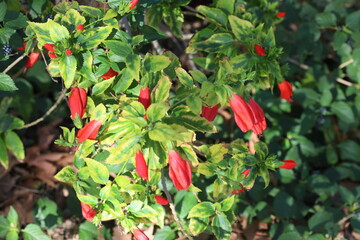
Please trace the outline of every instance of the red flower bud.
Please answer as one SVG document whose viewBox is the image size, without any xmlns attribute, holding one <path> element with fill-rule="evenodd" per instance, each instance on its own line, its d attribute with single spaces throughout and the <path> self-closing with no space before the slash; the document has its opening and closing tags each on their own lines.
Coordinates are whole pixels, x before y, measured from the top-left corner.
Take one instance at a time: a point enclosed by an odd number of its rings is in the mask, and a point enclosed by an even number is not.
<svg viewBox="0 0 360 240">
<path fill-rule="evenodd" d="M 230 106 L 234 113 L 235 121 L 238 126 L 241 130 L 242 132 L 246 132 L 253 128 L 255 121 L 253 113 L 250 107 L 243 98 L 235 94 L 234 93 L 232 99 L 230 99 Z"/>
<path fill-rule="evenodd" d="M 38 58 L 39 60 L 40 52 L 31 52 L 27 60 L 26 59 L 26 63 L 25 67 L 28 69 L 32 67 L 33 67 L 33 65 L 37 62 Z"/>
<path fill-rule="evenodd" d="M 111 67 L 108 71 L 109 72 L 107 72 L 101 76 L 102 78 L 106 80 L 111 78 L 117 75 L 118 73 L 119 72 L 115 72 Z"/>
<path fill-rule="evenodd" d="M 247 176 L 249 175 L 251 170 L 249 169 L 245 170 L 240 174 L 246 175 L 245 176 L 245 177 L 249 177 Z"/>
<path fill-rule="evenodd" d="M 79 139 L 78 142 L 81 143 L 88 139 L 93 140 L 95 140 L 97 136 L 99 130 L 102 124 L 99 120 L 93 120 L 89 122 L 83 127 L 83 128 L 79 130 L 76 136 Z"/>
<path fill-rule="evenodd" d="M 81 206 L 82 214 L 83 216 L 87 221 L 92 222 L 94 217 L 95 217 L 97 213 L 95 208 L 94 210 L 92 207 L 94 205 L 89 205 L 82 202 L 80 202 Z"/>
<path fill-rule="evenodd" d="M 275 15 L 280 18 L 284 18 L 286 16 L 286 12 L 279 12 Z"/>
<path fill-rule="evenodd" d="M 266 121 L 263 110 L 262 109 L 253 99 L 250 99 L 249 103 L 248 103 L 253 113 L 254 119 L 255 120 L 252 130 L 255 134 L 262 134 L 263 130 L 265 130 L 267 126 Z"/>
<path fill-rule="evenodd" d="M 149 239 L 140 229 L 136 228 L 134 229 L 132 229 L 132 230 L 135 240 L 149 240 Z"/>
<path fill-rule="evenodd" d="M 83 31 L 84 29 L 83 25 L 81 24 L 79 24 L 76 29 L 77 30 Z"/>
<path fill-rule="evenodd" d="M 149 88 L 147 87 L 142 88 L 141 86 L 139 95 L 138 100 L 138 102 L 142 103 L 145 109 L 146 109 L 151 105 L 150 92 Z"/>
<path fill-rule="evenodd" d="M 266 53 L 265 52 L 264 48 L 261 46 L 257 44 L 254 45 L 255 51 L 259 56 L 265 56 Z"/>
<path fill-rule="evenodd" d="M 141 150 L 137 152 L 135 157 L 136 169 L 137 172 L 140 177 L 147 181 L 148 181 L 148 167 L 144 158 L 142 151 Z"/>
<path fill-rule="evenodd" d="M 76 114 L 78 114 L 80 118 L 82 118 L 85 112 L 86 107 L 87 103 L 87 95 L 86 90 L 81 88 L 76 87 L 74 88 L 73 88 L 70 94 L 68 101 L 70 109 L 71 114 L 71 118 L 74 119 L 76 118 Z"/>
<path fill-rule="evenodd" d="M 163 205 L 168 205 L 169 203 L 167 199 L 161 196 L 155 196 L 155 199 L 158 204 Z"/>
<path fill-rule="evenodd" d="M 232 192 L 232 193 L 237 195 L 238 194 L 242 193 L 245 189 L 246 188 L 241 188 L 243 189 L 234 189 Z"/>
<path fill-rule="evenodd" d="M 131 0 L 130 3 L 130 9 L 131 9 L 135 8 L 138 3 L 138 0 Z"/>
<path fill-rule="evenodd" d="M 72 50 L 70 49 L 66 49 L 65 54 L 69 56 L 70 55 L 72 54 Z"/>
<path fill-rule="evenodd" d="M 293 160 L 282 160 L 284 161 L 280 161 L 284 163 L 283 165 L 278 168 L 288 169 L 292 169 L 296 167 L 297 165 L 297 163 Z"/>
<path fill-rule="evenodd" d="M 24 51 L 25 51 L 25 49 L 27 44 L 25 41 L 23 44 L 23 47 L 19 47 L 17 50 L 21 51 L 19 50 Z"/>
<path fill-rule="evenodd" d="M 169 176 L 171 180 L 172 180 L 175 187 L 179 190 L 187 189 L 190 185 L 192 182 L 192 173 L 191 168 L 189 162 L 182 159 L 180 155 L 175 151 L 170 151 L 172 152 L 168 152 L 169 162 Z"/>
<path fill-rule="evenodd" d="M 281 98 L 286 100 L 286 101 L 290 102 L 294 101 L 292 99 L 293 94 L 292 89 L 292 84 L 286 80 L 278 84 L 278 87 L 280 91 L 280 96 Z"/>
<path fill-rule="evenodd" d="M 49 51 L 54 52 L 55 51 L 54 46 L 53 44 L 47 44 L 49 43 L 45 44 L 44 43 L 44 48 L 45 48 Z"/>
<path fill-rule="evenodd" d="M 218 112 L 218 105 L 214 105 L 216 106 L 210 107 L 202 106 L 202 116 L 209 121 L 213 121 L 215 118 Z"/>
<path fill-rule="evenodd" d="M 58 58 L 57 57 L 57 55 L 53 52 L 48 52 L 48 56 L 52 59 Z"/>
</svg>

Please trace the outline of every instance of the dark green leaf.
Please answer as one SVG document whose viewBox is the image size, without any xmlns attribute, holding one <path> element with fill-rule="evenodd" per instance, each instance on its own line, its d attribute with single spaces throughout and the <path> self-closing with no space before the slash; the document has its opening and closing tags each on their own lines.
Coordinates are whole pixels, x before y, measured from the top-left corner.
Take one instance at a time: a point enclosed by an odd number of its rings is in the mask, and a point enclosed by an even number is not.
<svg viewBox="0 0 360 240">
<path fill-rule="evenodd" d="M 66 88 L 70 88 L 74 80 L 76 72 L 77 64 L 76 58 L 72 55 L 68 56 L 63 56 L 65 57 L 61 58 L 59 68 L 61 77 L 64 79 L 64 84 Z"/>
<path fill-rule="evenodd" d="M 214 216 L 212 223 L 212 230 L 215 235 L 217 239 L 225 240 L 230 238 L 231 230 L 232 232 L 231 224 L 225 216 L 226 215 L 221 214 Z"/>
<path fill-rule="evenodd" d="M 226 26 L 227 24 L 227 15 L 221 10 L 217 8 L 213 8 L 201 5 L 197 9 L 198 13 L 199 12 L 209 19 L 212 23 L 219 24 Z"/>
<path fill-rule="evenodd" d="M 12 80 L 10 76 L 4 73 L 0 73 L 0 90 L 5 91 L 14 91 L 19 89 L 15 86 L 15 84 L 13 80 Z"/>
</svg>

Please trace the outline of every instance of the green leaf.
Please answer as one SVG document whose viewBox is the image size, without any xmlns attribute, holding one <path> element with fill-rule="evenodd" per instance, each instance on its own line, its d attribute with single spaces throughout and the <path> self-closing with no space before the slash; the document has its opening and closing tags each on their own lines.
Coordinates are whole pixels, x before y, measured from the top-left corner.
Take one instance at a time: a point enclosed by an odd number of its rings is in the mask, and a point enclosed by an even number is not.
<svg viewBox="0 0 360 240">
<path fill-rule="evenodd" d="M 230 239 L 230 235 L 232 230 L 231 225 L 227 218 L 226 218 L 224 214 L 219 214 L 214 217 L 212 223 L 212 230 L 215 235 L 217 239 L 225 240 L 226 239 Z"/>
<path fill-rule="evenodd" d="M 25 158 L 24 147 L 22 142 L 18 135 L 14 132 L 10 131 L 6 131 L 5 134 L 5 139 L 6 147 L 13 153 L 16 158 L 22 160 Z"/>
<path fill-rule="evenodd" d="M 326 12 L 322 12 L 324 13 L 318 13 L 315 18 L 316 21 L 321 27 L 325 27 L 336 26 L 336 16 L 332 13 Z"/>
<path fill-rule="evenodd" d="M 139 80 L 140 67 L 141 59 L 139 55 L 131 54 L 129 55 L 128 55 L 126 59 L 126 63 L 128 70 L 134 79 Z"/>
<path fill-rule="evenodd" d="M 230 25 L 232 29 L 232 31 L 237 39 L 241 41 L 245 41 L 248 38 L 251 33 L 253 29 L 253 27 L 252 23 L 246 20 L 244 20 L 232 15 L 230 15 L 229 18 Z"/>
<path fill-rule="evenodd" d="M 199 12 L 209 19 L 212 23 L 216 24 L 220 24 L 224 26 L 228 25 L 227 24 L 227 16 L 221 9 L 213 8 L 212 8 L 205 6 L 202 5 L 198 7 L 197 10 Z"/>
<path fill-rule="evenodd" d="M 186 99 L 186 103 L 189 107 L 191 111 L 195 114 L 199 115 L 201 113 L 202 109 L 202 102 L 201 98 L 195 95 L 189 95 Z"/>
<path fill-rule="evenodd" d="M 206 81 L 207 81 L 207 79 L 206 75 L 202 72 L 198 70 L 190 70 L 189 72 L 195 81 L 200 82 L 198 83 L 202 83 Z"/>
<path fill-rule="evenodd" d="M 168 226 L 163 227 L 163 228 L 156 231 L 156 234 L 155 234 L 153 239 L 156 240 L 172 240 L 176 238 L 174 231 Z"/>
<path fill-rule="evenodd" d="M 0 4 L 0 22 L 2 22 L 5 16 L 7 8 L 6 2 L 5 1 L 1 1 Z"/>
<path fill-rule="evenodd" d="M 28 18 L 22 13 L 19 11 L 8 11 L 5 16 L 4 19 L 4 27 L 14 29 L 18 29 L 25 28 L 27 25 Z"/>
<path fill-rule="evenodd" d="M 355 120 L 354 114 L 352 109 L 351 108 L 347 103 L 343 102 L 336 102 L 331 105 L 331 110 L 339 119 L 345 123 L 350 124 L 354 122 Z"/>
<path fill-rule="evenodd" d="M 191 76 L 186 72 L 186 70 L 180 67 L 179 67 L 175 69 L 176 73 L 176 74 L 178 77 L 181 84 L 189 88 L 192 88 L 193 86 L 193 80 Z"/>
<path fill-rule="evenodd" d="M 11 226 L 13 227 L 17 227 L 18 225 L 19 218 L 17 213 L 15 209 L 11 206 L 9 211 L 8 214 L 7 218 L 9 221 Z"/>
<path fill-rule="evenodd" d="M 259 173 L 262 178 L 263 178 L 265 185 L 265 187 L 263 188 L 265 188 L 269 185 L 270 181 L 270 177 L 269 172 L 266 166 L 267 165 L 261 164 L 259 169 Z"/>
<path fill-rule="evenodd" d="M 131 136 L 127 137 L 126 137 L 122 139 L 121 140 L 117 146 L 118 147 L 112 148 L 110 150 L 110 156 L 106 159 L 106 163 L 111 164 L 118 164 L 123 162 L 129 159 L 134 157 L 137 150 L 139 149 L 136 147 L 141 137 L 140 135 Z"/>
<path fill-rule="evenodd" d="M 19 234 L 16 228 L 16 231 L 15 229 L 11 229 L 11 231 L 6 234 L 6 240 L 18 240 L 19 238 Z"/>
<path fill-rule="evenodd" d="M 119 78 L 113 88 L 114 89 L 116 93 L 122 93 L 128 89 L 132 83 L 134 78 L 131 73 L 129 69 L 127 68 L 126 68 L 122 70 L 120 74 L 121 74 L 120 79 Z"/>
<path fill-rule="evenodd" d="M 209 217 L 202 217 L 196 218 L 198 217 L 194 217 L 190 219 L 189 228 L 189 229 L 192 234 L 192 235 L 196 236 L 203 232 L 207 227 L 209 223 Z"/>
<path fill-rule="evenodd" d="M 13 80 L 12 80 L 10 76 L 4 73 L 0 73 L 0 90 L 5 91 L 14 91 L 19 89 L 15 86 L 15 84 Z"/>
<path fill-rule="evenodd" d="M 190 211 L 187 218 L 198 217 L 209 217 L 215 214 L 215 208 L 214 208 L 212 203 L 210 202 L 201 202 L 194 206 Z"/>
<path fill-rule="evenodd" d="M 47 43 L 54 43 L 51 38 L 50 35 L 50 28 L 49 24 L 45 23 L 41 23 L 29 22 L 29 25 L 35 33 L 36 35 L 37 41 L 38 41 L 40 46 L 42 46 Z"/>
<path fill-rule="evenodd" d="M 216 4 L 216 7 L 222 10 L 227 14 L 233 14 L 234 10 L 235 0 L 218 0 Z"/>
<path fill-rule="evenodd" d="M 184 21 L 184 16 L 182 12 L 180 7 L 175 6 L 171 4 L 168 5 L 163 7 L 163 16 L 165 23 L 169 26 L 171 31 L 174 35 L 178 37 L 182 36 L 183 32 L 182 31 L 182 25 Z"/>
<path fill-rule="evenodd" d="M 109 171 L 106 166 L 99 162 L 95 160 L 89 158 L 85 158 L 85 161 L 91 173 L 91 178 L 97 183 L 101 184 L 105 184 L 109 179 Z"/>
<path fill-rule="evenodd" d="M 286 192 L 285 191 L 281 191 L 275 196 L 274 203 L 274 209 L 276 216 L 278 216 L 280 218 L 290 218 L 295 214 L 297 210 L 297 206 L 294 198 Z"/>
<path fill-rule="evenodd" d="M 346 140 L 337 145 L 340 150 L 340 155 L 342 159 L 347 160 L 352 160 L 356 162 L 360 162 L 359 155 L 360 157 L 360 145 L 354 141 L 350 140 Z"/>
<path fill-rule="evenodd" d="M 85 17 L 84 17 L 77 11 L 73 9 L 69 9 L 66 13 L 65 16 L 62 17 L 61 22 L 64 25 L 71 31 L 75 30 L 79 24 L 84 24 L 86 21 Z"/>
<path fill-rule="evenodd" d="M 228 49 L 234 42 L 233 36 L 231 34 L 227 33 L 219 33 L 213 35 L 208 39 L 204 41 L 196 42 L 192 43 L 192 47 L 200 50 L 209 52 L 220 51 L 224 49 Z"/>
<path fill-rule="evenodd" d="M 125 62 L 126 57 L 130 54 L 132 53 L 132 49 L 130 45 L 127 43 L 117 40 L 108 40 L 104 42 L 107 48 L 109 48 L 111 52 L 118 56 L 123 57 Z"/>
<path fill-rule="evenodd" d="M 24 239 L 27 240 L 51 240 L 41 229 L 38 225 L 33 224 L 29 224 L 25 227 L 26 228 L 22 230 L 24 234 Z"/>
<path fill-rule="evenodd" d="M 164 121 L 169 124 L 173 123 L 176 124 L 183 126 L 188 129 L 190 130 L 204 132 L 216 132 L 216 129 L 214 125 L 202 117 L 191 114 L 185 114 L 177 117 L 166 118 Z"/>
<path fill-rule="evenodd" d="M 172 84 L 168 76 L 162 74 L 157 84 L 154 89 L 154 94 L 151 95 L 152 99 L 152 103 L 154 103 L 163 102 L 167 100 L 169 96 L 169 92 L 172 85 Z"/>
<path fill-rule="evenodd" d="M 308 220 L 308 225 L 311 231 L 319 231 L 323 230 L 326 225 L 333 225 L 334 219 L 334 214 L 330 212 L 324 211 L 320 211 L 316 213 Z"/>
<path fill-rule="evenodd" d="M 69 32 L 66 27 L 63 26 L 49 19 L 47 23 L 46 24 L 48 25 L 50 37 L 53 42 L 59 42 L 65 39 L 71 38 Z"/>
<path fill-rule="evenodd" d="M 170 125 L 159 122 L 157 123 L 156 123 L 153 129 L 148 132 L 150 139 L 157 141 L 163 142 L 170 141 L 179 141 L 190 142 L 193 134 L 189 132 L 186 128 L 179 125 L 173 124 Z"/>
<path fill-rule="evenodd" d="M 269 154 L 268 151 L 267 145 L 263 142 L 257 142 L 255 145 L 255 151 L 257 156 L 261 156 L 260 157 L 261 160 L 265 160 L 266 156 Z"/>
<path fill-rule="evenodd" d="M 0 162 L 4 167 L 6 170 L 8 167 L 8 156 L 5 142 L 3 138 L 1 136 L 0 139 Z"/>
<path fill-rule="evenodd" d="M 80 224 L 79 229 L 79 236 L 80 240 L 94 240 L 98 239 L 98 227 L 94 224 L 90 222 L 86 221 L 84 223 Z"/>
<path fill-rule="evenodd" d="M 75 56 L 72 55 L 68 56 L 67 55 L 62 58 L 61 58 L 59 64 L 60 62 L 59 68 L 61 77 L 64 79 L 64 84 L 66 88 L 70 88 L 74 80 L 76 72 L 77 64 L 77 62 Z"/>
<path fill-rule="evenodd" d="M 151 122 L 155 122 L 161 119 L 165 116 L 167 112 L 170 108 L 170 106 L 166 103 L 154 103 L 150 105 L 146 112 L 146 115 Z"/>
<path fill-rule="evenodd" d="M 87 6 L 81 5 L 80 8 L 82 12 L 83 10 L 84 15 L 85 15 L 95 18 L 101 18 L 103 16 L 103 12 L 98 8 Z"/>
<path fill-rule="evenodd" d="M 65 167 L 57 173 L 54 177 L 59 181 L 67 183 L 74 183 L 77 179 L 76 174 L 72 168 L 71 166 L 67 166 Z"/>
<path fill-rule="evenodd" d="M 160 71 L 168 67 L 171 62 L 171 61 L 168 57 L 159 55 L 147 55 L 144 60 L 144 68 L 146 72 L 155 72 Z"/>
<path fill-rule="evenodd" d="M 5 236 L 10 230 L 10 224 L 7 218 L 3 216 L 0 216 L 0 237 L 5 237 Z"/>
<path fill-rule="evenodd" d="M 208 152 L 206 155 L 208 159 L 208 161 L 213 163 L 217 163 L 223 160 L 224 159 L 224 155 L 228 152 L 228 149 L 222 144 L 215 144 L 210 147 Z"/>
<path fill-rule="evenodd" d="M 97 205 L 98 203 L 98 198 L 94 196 L 89 195 L 77 194 L 78 199 L 82 202 L 90 205 Z"/>
<path fill-rule="evenodd" d="M 95 84 L 92 89 L 92 93 L 94 96 L 97 95 L 101 94 L 111 85 L 114 80 L 114 78 L 111 78 L 107 80 L 103 80 Z"/>
<path fill-rule="evenodd" d="M 235 195 L 232 195 L 232 196 L 226 199 L 221 202 L 221 211 L 224 211 L 225 212 L 230 210 L 233 205 L 235 201 Z"/>
<path fill-rule="evenodd" d="M 112 30 L 112 27 L 106 26 L 105 27 L 101 27 L 84 30 L 77 40 L 77 44 L 79 44 L 84 50 L 91 49 L 96 47 L 106 39 L 110 34 Z"/>
<path fill-rule="evenodd" d="M 16 30 L 8 28 L 0 28 L 0 43 L 5 44 L 7 44 L 12 35 L 16 32 Z"/>
</svg>

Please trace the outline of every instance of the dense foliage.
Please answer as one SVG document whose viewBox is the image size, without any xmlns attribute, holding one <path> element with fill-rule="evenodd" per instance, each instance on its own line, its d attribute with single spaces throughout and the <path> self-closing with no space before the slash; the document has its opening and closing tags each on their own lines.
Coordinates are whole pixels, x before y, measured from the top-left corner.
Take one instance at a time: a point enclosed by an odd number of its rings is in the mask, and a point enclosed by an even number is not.
<svg viewBox="0 0 360 240">
<path fill-rule="evenodd" d="M 82 215 L 88 221 L 80 225 L 79 236 L 83 239 L 96 239 L 99 234 L 111 238 L 105 222 L 112 220 L 126 232 L 132 232 L 136 239 L 148 239 L 143 230 L 155 224 L 155 239 L 193 238 L 204 232 L 220 239 L 230 239 L 233 222 L 243 216 L 249 224 L 258 221 L 269 223 L 268 236 L 275 239 L 329 239 L 337 237 L 349 238 L 360 230 L 359 202 L 360 198 L 359 135 L 360 94 L 359 89 L 360 10 L 357 1 L 316 1 L 218 0 L 202 5 L 189 0 L 136 0 L 98 1 L 101 6 L 97 8 L 73 2 L 63 1 L 55 5 L 50 1 L 42 0 L 29 1 L 26 10 L 18 2 L 0 0 L 0 7 L 0 70 L 0 161 L 4 168 L 10 167 L 8 153 L 19 159 L 25 159 L 24 147 L 35 144 L 29 133 L 41 115 L 64 118 L 61 135 L 56 143 L 75 152 L 73 165 L 59 169 L 56 179 L 72 186 L 81 204 Z M 21 229 L 25 239 L 48 239 L 41 229 L 51 229 L 61 222 L 55 202 L 47 198 L 39 198 L 36 222 Z M 11 207 L 8 216 L 0 218 L 0 236 L 17 240 L 21 230 L 16 211 Z M 201 28 L 193 29 L 191 41 L 185 40 L 183 23 L 201 20 Z M 168 37 L 178 43 L 185 53 L 166 48 Z M 69 106 L 58 105 L 66 97 Z M 46 215 L 56 216 L 50 225 Z M 95 231 L 105 223 L 105 228 Z M 19 62 L 26 56 L 25 63 Z"/>
</svg>

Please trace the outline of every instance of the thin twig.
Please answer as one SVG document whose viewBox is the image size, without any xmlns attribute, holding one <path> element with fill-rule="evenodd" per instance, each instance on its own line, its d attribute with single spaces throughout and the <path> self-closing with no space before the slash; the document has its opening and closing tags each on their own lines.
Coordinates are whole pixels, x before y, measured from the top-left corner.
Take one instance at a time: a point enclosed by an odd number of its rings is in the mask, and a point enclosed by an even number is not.
<svg viewBox="0 0 360 240">
<path fill-rule="evenodd" d="M 355 61 L 352 59 L 349 60 L 341 64 L 338 68 L 341 69 L 349 65 Z"/>
<path fill-rule="evenodd" d="M 336 78 L 336 81 L 344 85 L 348 86 L 352 86 L 354 84 L 341 78 Z"/>
<path fill-rule="evenodd" d="M 175 221 L 176 221 L 177 224 L 179 229 L 183 234 L 183 235 L 189 239 L 193 239 L 192 237 L 187 234 L 182 225 L 179 218 L 178 218 L 173 202 L 170 194 L 166 186 L 166 184 L 164 174 L 164 169 L 162 169 L 161 172 L 161 181 L 163 188 L 164 191 L 167 199 L 169 201 L 169 205 Z"/>
<path fill-rule="evenodd" d="M 308 70 L 309 68 L 309 66 L 305 64 L 303 64 L 294 59 L 290 58 L 286 59 L 291 63 L 292 63 L 296 65 L 305 70 Z"/>
<path fill-rule="evenodd" d="M 6 74 L 9 70 L 10 70 L 19 62 L 27 55 L 25 53 L 19 57 L 6 68 L 6 69 L 2 72 Z"/>
<path fill-rule="evenodd" d="M 58 99 L 57 99 L 55 103 L 43 116 L 36 120 L 30 123 L 16 129 L 23 129 L 28 128 L 37 124 L 41 122 L 42 121 L 53 112 L 65 97 L 66 91 L 68 89 L 64 88 L 61 93 L 61 94 Z"/>
<path fill-rule="evenodd" d="M 154 47 L 154 48 L 158 55 L 162 55 L 164 52 L 164 51 L 160 45 L 158 41 L 159 40 L 155 40 L 151 42 L 153 47 Z"/>
<path fill-rule="evenodd" d="M 126 33 L 127 33 L 131 36 L 132 36 L 131 31 L 131 27 L 128 21 L 127 16 L 124 16 L 121 20 L 122 23 L 124 24 Z"/>
</svg>

